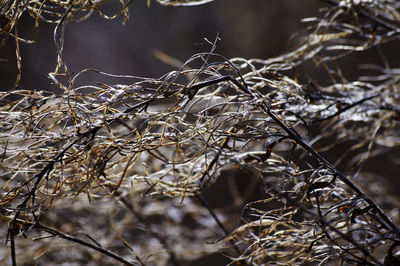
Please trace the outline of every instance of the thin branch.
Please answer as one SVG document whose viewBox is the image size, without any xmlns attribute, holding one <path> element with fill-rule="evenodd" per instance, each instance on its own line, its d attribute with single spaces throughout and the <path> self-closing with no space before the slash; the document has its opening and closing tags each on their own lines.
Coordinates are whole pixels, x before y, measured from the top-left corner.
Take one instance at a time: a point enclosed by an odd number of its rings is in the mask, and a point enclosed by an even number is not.
<svg viewBox="0 0 400 266">
<path fill-rule="evenodd" d="M 23 221 L 19 219 L 17 221 L 35 229 L 47 232 L 55 236 L 68 240 L 89 248 L 97 251 L 122 263 L 126 265 L 133 266 L 137 265 L 133 263 L 128 261 L 122 257 L 117 254 L 110 251 L 100 246 L 96 245 L 94 245 L 88 242 L 78 238 L 63 233 L 54 229 L 45 226 L 37 222 L 38 223 L 31 223 Z"/>
</svg>

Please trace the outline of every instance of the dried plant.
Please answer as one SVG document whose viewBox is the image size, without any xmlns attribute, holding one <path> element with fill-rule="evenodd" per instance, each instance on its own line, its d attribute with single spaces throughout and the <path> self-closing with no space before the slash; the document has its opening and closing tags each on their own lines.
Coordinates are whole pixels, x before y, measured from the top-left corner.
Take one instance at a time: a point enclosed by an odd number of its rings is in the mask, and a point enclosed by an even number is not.
<svg viewBox="0 0 400 266">
<path fill-rule="evenodd" d="M 65 22 L 72 23 L 77 23 L 89 18 L 94 13 L 108 20 L 113 20 L 121 16 L 124 24 L 130 19 L 129 6 L 134 0 L 118 0 L 122 7 L 114 14 L 108 14 L 103 11 L 103 6 L 110 4 L 105 0 L 80 0 L 68 1 L 54 0 L 50 1 L 42 0 L 2 0 L 0 3 L 0 15 L 3 19 L 0 23 L 0 50 L 7 42 L 14 42 L 17 66 L 17 73 L 14 88 L 18 86 L 22 73 L 22 58 L 20 50 L 20 44 L 35 44 L 38 37 L 39 24 L 42 22 L 46 23 L 57 24 Z M 32 37 L 20 35 L 18 29 L 20 23 L 29 23 L 21 18 L 29 16 L 34 22 L 34 26 L 31 33 Z M 172 5 L 176 6 L 183 5 L 200 5 L 213 0 L 196 0 L 176 1 L 156 0 L 163 5 Z M 60 45 L 59 50 L 62 50 L 63 39 L 61 38 L 54 41 L 60 41 Z M 150 5 L 150 0 L 147 0 L 148 5 Z"/>
<path fill-rule="evenodd" d="M 224 253 L 233 263 L 256 265 L 276 264 L 280 265 L 321 264 L 337 262 L 362 265 L 399 265 L 399 259 L 395 252 L 400 240 L 398 224 L 398 197 L 391 196 L 379 177 L 363 172 L 363 165 L 372 157 L 399 147 L 399 71 L 395 69 L 374 67 L 381 74 L 352 81 L 347 81 L 337 62 L 352 53 L 367 50 L 398 38 L 400 4 L 395 1 L 327 1 L 329 5 L 321 18 L 306 19 L 311 23 L 296 49 L 272 59 L 227 59 L 215 52 L 216 42 L 210 43 L 211 51 L 194 55 L 178 70 L 154 79 L 112 75 L 88 68 L 75 75 L 70 74 L 62 59 L 62 29 L 72 9 L 60 16 L 54 35 L 59 53 L 58 68 L 49 76 L 63 91 L 62 95 L 43 91 L 11 90 L 1 94 L 0 128 L 1 156 L 1 218 L 8 227 L 6 238 L 11 251 L 3 257 L 15 264 L 34 260 L 56 263 L 64 262 L 80 264 L 112 264 L 116 261 L 128 265 L 176 265 L 216 253 Z M 225 175 L 232 181 L 234 173 L 255 180 L 256 185 L 250 193 L 257 193 L 258 199 L 248 199 L 226 183 L 226 190 L 235 196 L 236 211 L 212 208 L 203 195 Z M 308 83 L 301 81 L 309 72 L 299 73 L 310 62 L 324 69 L 331 78 L 322 85 L 315 79 Z M 347 151 L 336 163 L 331 163 L 322 155 L 331 152 L 338 143 L 350 144 Z M 79 79 L 90 71 L 99 74 L 99 84 L 78 85 Z M 352 169 L 346 176 L 336 165 L 349 153 L 352 157 Z M 128 84 L 101 84 L 102 75 L 132 81 Z M 169 4 L 189 4 L 196 1 L 174 1 Z M 95 7 L 92 1 L 77 5 Z M 20 241 L 24 236 L 31 241 Z"/>
</svg>

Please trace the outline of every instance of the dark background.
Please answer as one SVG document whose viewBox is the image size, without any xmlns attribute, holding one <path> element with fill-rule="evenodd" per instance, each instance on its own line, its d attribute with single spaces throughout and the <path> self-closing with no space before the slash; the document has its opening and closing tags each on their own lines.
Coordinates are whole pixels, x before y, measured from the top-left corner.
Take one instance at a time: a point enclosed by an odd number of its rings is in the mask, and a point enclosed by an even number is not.
<svg viewBox="0 0 400 266">
<path fill-rule="evenodd" d="M 121 18 L 107 20 L 95 14 L 83 22 L 66 24 L 64 58 L 69 70 L 76 73 L 85 68 L 94 68 L 110 73 L 154 77 L 158 77 L 174 69 L 153 56 L 153 51 L 158 50 L 184 62 L 193 54 L 210 50 L 210 46 L 203 38 L 214 41 L 217 35 L 221 38 L 217 45 L 217 52 L 228 58 L 236 57 L 253 58 L 267 58 L 276 56 L 288 50 L 290 46 L 290 37 L 306 26 L 300 22 L 300 18 L 319 15 L 318 8 L 324 4 L 316 0 L 218 0 L 204 5 L 191 7 L 174 7 L 162 6 L 153 0 L 148 8 L 145 0 L 134 1 L 130 6 L 131 19 L 123 26 Z M 38 39 L 35 45 L 20 44 L 21 48 L 23 71 L 19 88 L 26 89 L 51 90 L 52 86 L 46 75 L 54 69 L 57 56 L 53 39 L 54 24 L 47 24 L 42 22 L 39 26 Z M 9 60 L 0 64 L 0 82 L 3 91 L 13 85 L 16 73 L 14 42 L 10 40 L 0 51 L 0 58 Z M 33 19 L 25 13 L 18 26 L 20 36 L 33 39 Z M 111 1 L 100 10 L 109 15 L 113 15 L 120 6 L 117 1 Z M 86 79 L 99 79 L 99 77 L 86 75 Z M 100 78 L 104 82 L 108 81 L 104 77 Z"/>
</svg>

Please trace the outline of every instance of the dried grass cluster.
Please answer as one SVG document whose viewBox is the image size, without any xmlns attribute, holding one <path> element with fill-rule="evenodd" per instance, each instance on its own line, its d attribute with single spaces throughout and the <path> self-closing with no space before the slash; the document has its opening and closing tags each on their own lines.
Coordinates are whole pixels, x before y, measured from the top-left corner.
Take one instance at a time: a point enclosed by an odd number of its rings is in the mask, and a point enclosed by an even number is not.
<svg viewBox="0 0 400 266">
<path fill-rule="evenodd" d="M 55 34 L 59 55 L 58 68 L 49 76 L 64 92 L 58 95 L 43 91 L 11 90 L 1 94 L 0 127 L 1 157 L 1 219 L 8 232 L 4 238 L 12 249 L 2 249 L 3 262 L 26 263 L 35 260 L 46 263 L 113 264 L 116 260 L 127 265 L 177 265 L 222 251 L 233 262 L 255 265 L 277 264 L 284 265 L 336 262 L 364 265 L 398 265 L 399 260 L 395 253 L 400 240 L 398 221 L 398 198 L 390 197 L 378 178 L 364 173 L 361 168 L 369 158 L 397 148 L 400 144 L 399 125 L 399 70 L 375 67 L 380 74 L 349 82 L 334 62 L 355 51 L 362 51 L 399 38 L 400 4 L 394 1 L 331 1 L 321 18 L 307 19 L 311 23 L 298 48 L 281 56 L 267 60 L 234 58 L 229 60 L 214 52 L 215 42 L 209 52 L 194 55 L 178 70 L 156 79 L 147 79 L 131 76 L 112 76 L 133 80 L 128 84 L 99 84 L 76 85 L 83 74 L 94 72 L 101 76 L 110 74 L 88 69 L 72 76 L 62 61 L 62 37 L 58 30 L 80 11 L 95 12 L 101 2 L 80 1 L 63 3 L 61 11 L 48 11 L 53 2 L 18 1 L 5 6 L 11 22 L 26 10 L 38 18 L 57 23 Z M 226 191 L 232 190 L 242 211 L 236 214 L 211 207 L 202 195 L 225 173 L 243 175 L 258 182 L 254 190 L 262 197 L 247 202 L 226 183 Z M 345 175 L 316 150 L 328 152 L 339 143 L 351 144 L 347 150 L 354 157 L 352 177 Z M 310 62 L 325 69 L 330 78 L 324 85 L 302 83 L 301 69 Z M 18 41 L 18 35 L 11 35 L 12 22 L 5 30 Z M 126 17 L 128 3 L 124 3 L 121 11 Z M 178 1 L 187 4 L 196 1 Z"/>
</svg>

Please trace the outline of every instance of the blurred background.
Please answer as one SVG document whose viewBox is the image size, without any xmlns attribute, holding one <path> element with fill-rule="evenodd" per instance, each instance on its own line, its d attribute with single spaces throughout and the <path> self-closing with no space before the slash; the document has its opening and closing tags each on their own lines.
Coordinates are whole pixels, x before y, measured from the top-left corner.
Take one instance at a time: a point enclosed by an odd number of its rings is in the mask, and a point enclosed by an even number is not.
<svg viewBox="0 0 400 266">
<path fill-rule="evenodd" d="M 122 19 L 106 20 L 95 13 L 88 19 L 79 23 L 68 23 L 65 28 L 65 38 L 64 59 L 70 71 L 76 73 L 85 68 L 94 68 L 108 73 L 154 77 L 159 77 L 175 68 L 162 62 L 153 55 L 156 50 L 184 62 L 195 53 L 209 51 L 212 46 L 203 39 L 214 41 L 217 35 L 221 39 L 217 44 L 216 52 L 228 58 L 236 57 L 253 58 L 267 58 L 276 56 L 288 50 L 290 46 L 290 37 L 305 27 L 299 20 L 304 17 L 317 16 L 319 8 L 325 5 L 319 0 L 218 0 L 204 5 L 191 7 L 173 7 L 163 6 L 152 0 L 149 8 L 146 0 L 132 2 L 130 8 L 131 19 L 123 26 Z M 22 79 L 18 88 L 25 89 L 52 90 L 50 80 L 45 76 L 54 69 L 57 56 L 53 39 L 54 24 L 40 23 L 39 27 L 37 43 L 33 45 L 21 44 L 22 64 Z M 0 63 L 0 79 L 3 91 L 14 84 L 16 72 L 15 53 L 15 43 L 9 41 L 0 51 L 0 58 L 9 61 Z M 34 20 L 25 13 L 18 26 L 20 36 L 33 39 Z M 117 1 L 109 1 L 101 10 L 108 15 L 116 13 L 120 5 Z M 85 75 L 85 79 L 91 79 L 90 75 Z M 108 80 L 101 77 L 103 83 Z M 82 79 L 82 83 L 90 81 Z M 100 77 L 91 77 L 95 80 Z"/>
</svg>

